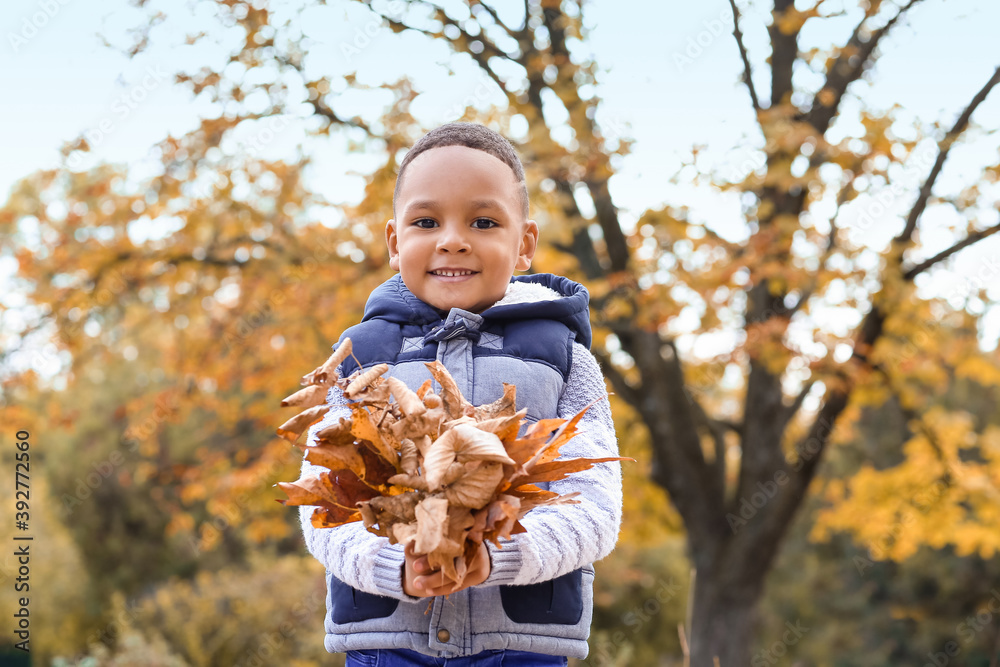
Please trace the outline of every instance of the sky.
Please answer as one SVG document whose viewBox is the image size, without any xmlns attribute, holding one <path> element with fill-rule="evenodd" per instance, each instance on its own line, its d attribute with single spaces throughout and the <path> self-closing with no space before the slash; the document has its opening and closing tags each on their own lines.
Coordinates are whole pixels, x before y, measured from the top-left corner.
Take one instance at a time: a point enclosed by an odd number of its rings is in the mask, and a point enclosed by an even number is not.
<svg viewBox="0 0 1000 667">
<path fill-rule="evenodd" d="M 153 35 L 153 47 L 133 60 L 102 44 L 101 34 L 121 44 L 124 33 L 144 17 L 124 0 L 14 0 L 0 18 L 0 200 L 17 180 L 35 170 L 54 167 L 61 144 L 86 132 L 96 160 L 127 163 L 136 175 L 155 166 L 149 149 L 167 135 L 188 132 L 208 107 L 171 83 L 173 72 L 223 62 L 232 36 L 219 32 L 217 48 L 177 46 L 178 35 L 216 23 L 205 14 L 208 3 L 162 3 L 171 16 Z M 714 190 L 674 186 L 667 182 L 696 144 L 707 146 L 701 158 L 734 176 L 752 162 L 753 152 L 738 145 L 757 137 L 745 87 L 737 81 L 742 68 L 732 32 L 728 0 L 698 2 L 593 0 L 584 11 L 591 34 L 586 45 L 602 68 L 596 93 L 603 99 L 598 119 L 605 133 L 632 137 L 635 143 L 610 185 L 625 222 L 634 221 L 647 207 L 689 205 L 692 217 L 734 240 L 745 236 L 737 199 Z M 949 125 L 1000 63 L 1000 44 L 994 33 L 1000 22 L 1000 3 L 990 0 L 924 0 L 888 39 L 866 99 L 877 109 L 899 104 L 905 121 Z M 410 73 L 423 94 L 412 111 L 428 127 L 456 118 L 455 109 L 469 101 L 486 108 L 499 98 L 467 59 L 455 61 L 453 77 L 439 65 L 449 57 L 442 43 L 429 46 L 420 36 L 394 34 L 357 3 L 333 0 L 308 12 L 303 31 L 311 42 L 310 61 L 318 69 L 346 70 L 358 67 L 359 81 L 377 81 Z M 993 349 L 1000 334 L 1000 280 L 1000 234 L 962 252 L 955 261 L 918 281 L 922 296 L 963 297 L 976 282 L 994 285 L 989 303 L 973 306 L 985 311 L 981 330 L 983 349 Z M 309 182 L 333 203 L 359 200 L 364 180 L 350 171 L 373 168 L 378 156 L 348 153 L 342 141 L 315 146 Z M 997 163 L 998 136 L 983 133 L 974 146 L 957 146 L 939 184 L 953 192 L 977 181 L 982 166 Z M 765 3 L 742 0 L 743 25 L 759 91 L 767 91 Z M 857 226 L 857 239 L 878 251 L 900 228 L 890 225 L 864 226 L 862 204 L 840 222 Z M 953 243 L 943 229 L 948 216 L 930 210 L 922 220 L 920 238 L 927 256 Z M 304 135 L 295 122 L 281 127 L 264 151 L 275 156 L 291 152 Z M 805 40 L 842 40 L 853 26 L 851 14 L 802 35 Z M 987 119 L 1000 119 L 1000 89 L 984 103 L 973 119 L 990 128 Z M 914 166 L 903 181 L 908 192 L 916 190 L 935 152 L 927 146 L 921 154 L 927 167 Z M 371 112 L 370 102 L 346 92 L 338 101 L 340 113 Z M 516 16 L 521 0 L 493 0 L 502 16 Z M 997 223 L 997 210 L 983 211 L 983 225 Z M 253 144 L 253 135 L 235 139 L 244 148 Z M 0 262 L 0 282 L 13 265 Z"/>
</svg>

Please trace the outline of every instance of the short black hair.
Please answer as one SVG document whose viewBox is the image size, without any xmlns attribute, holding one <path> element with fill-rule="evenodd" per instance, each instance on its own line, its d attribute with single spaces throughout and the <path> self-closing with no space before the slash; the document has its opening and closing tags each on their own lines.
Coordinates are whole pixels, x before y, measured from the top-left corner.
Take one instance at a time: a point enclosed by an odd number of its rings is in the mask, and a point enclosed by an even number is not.
<svg viewBox="0 0 1000 667">
<path fill-rule="evenodd" d="M 405 169 L 410 162 L 422 153 L 433 148 L 456 145 L 481 150 L 501 160 L 510 167 L 519 186 L 518 191 L 523 216 L 527 219 L 529 212 L 529 202 L 523 166 L 512 143 L 497 132 L 481 124 L 466 122 L 453 122 L 438 127 L 427 133 L 411 147 L 405 155 L 399 168 L 393 196 L 393 213 L 395 217 L 395 202 L 402 186 Z"/>
</svg>

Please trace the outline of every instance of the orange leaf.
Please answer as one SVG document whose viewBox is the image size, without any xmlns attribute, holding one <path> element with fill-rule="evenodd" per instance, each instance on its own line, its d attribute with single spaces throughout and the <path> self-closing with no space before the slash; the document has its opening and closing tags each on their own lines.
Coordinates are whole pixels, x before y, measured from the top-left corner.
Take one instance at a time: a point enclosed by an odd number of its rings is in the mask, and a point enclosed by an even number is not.
<svg viewBox="0 0 1000 667">
<path fill-rule="evenodd" d="M 589 469 L 596 463 L 627 460 L 635 462 L 635 459 L 628 457 L 605 457 L 601 458 L 578 458 L 553 461 L 539 464 L 524 472 L 513 476 L 510 481 L 511 487 L 518 487 L 522 484 L 561 480 L 572 473 Z"/>
<path fill-rule="evenodd" d="M 347 469 L 351 470 L 360 476 L 364 476 L 366 465 L 354 444 L 331 445 L 327 444 L 319 444 L 305 448 L 306 452 L 305 458 L 309 462 L 332 470 Z"/>
</svg>

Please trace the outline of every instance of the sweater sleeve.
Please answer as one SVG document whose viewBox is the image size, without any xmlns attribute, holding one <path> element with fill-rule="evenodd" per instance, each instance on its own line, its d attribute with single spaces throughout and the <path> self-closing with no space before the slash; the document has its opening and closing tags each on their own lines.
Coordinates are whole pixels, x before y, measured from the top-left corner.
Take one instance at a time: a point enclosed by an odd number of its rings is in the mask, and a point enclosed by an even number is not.
<svg viewBox="0 0 1000 667">
<path fill-rule="evenodd" d="M 362 522 L 356 521 L 333 528 L 314 528 L 311 523 L 311 515 L 316 508 L 312 506 L 300 506 L 300 518 L 305 542 L 308 550 L 327 570 L 340 580 L 357 589 L 370 593 L 413 602 L 423 599 L 407 595 L 402 588 L 402 573 L 405 560 L 403 547 L 399 545 L 390 545 L 387 538 L 375 535 L 366 530 Z M 331 408 L 322 420 L 309 429 L 307 442 L 311 445 L 315 443 L 316 432 L 351 414 L 340 388 L 332 387 L 328 394 L 327 405 Z M 313 464 L 303 458 L 301 472 L 305 475 L 328 472 L 327 468 Z"/>
<path fill-rule="evenodd" d="M 492 563 L 491 575 L 480 585 L 524 585 L 549 580 L 601 559 L 612 551 L 617 541 L 621 523 L 622 505 L 622 479 L 620 462 L 597 463 L 588 470 L 574 473 L 562 480 L 550 482 L 549 490 L 561 494 L 579 492 L 579 504 L 535 507 L 520 520 L 527 532 L 514 535 L 511 540 L 501 540 L 502 549 L 487 541 Z M 618 446 L 604 379 L 597 361 L 587 348 L 574 342 L 572 365 L 568 381 L 558 404 L 558 418 L 573 417 L 590 402 L 599 399 L 585 414 L 578 425 L 578 434 L 561 448 L 559 458 L 619 456 Z"/>
</svg>

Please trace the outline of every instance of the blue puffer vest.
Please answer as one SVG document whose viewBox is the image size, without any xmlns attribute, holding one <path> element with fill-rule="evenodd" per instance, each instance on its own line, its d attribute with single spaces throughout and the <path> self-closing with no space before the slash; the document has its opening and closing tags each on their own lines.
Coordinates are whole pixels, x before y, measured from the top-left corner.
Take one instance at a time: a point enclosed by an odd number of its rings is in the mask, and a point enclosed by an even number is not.
<svg viewBox="0 0 1000 667">
<path fill-rule="evenodd" d="M 397 377 L 414 389 L 431 376 L 424 363 L 437 359 L 449 370 L 465 397 L 476 406 L 501 398 L 503 381 L 516 384 L 517 409 L 527 408 L 527 422 L 556 416 L 558 402 L 570 373 L 573 341 L 590 347 L 589 296 L 584 286 L 561 276 L 542 274 L 512 277 L 512 282 L 539 283 L 563 295 L 559 299 L 496 305 L 477 314 L 454 307 L 446 315 L 417 298 L 396 275 L 374 290 L 368 300 L 362 321 L 341 334 L 352 339 L 354 352 L 365 369 L 382 362 L 390 365 L 387 376 Z M 494 649 L 523 650 L 585 658 L 592 614 L 593 567 L 589 565 L 549 581 L 520 586 L 502 585 L 470 587 L 448 597 L 434 597 L 429 614 L 427 599 L 414 603 L 357 590 L 327 572 L 326 648 L 332 652 L 370 648 L 406 648 L 437 657 L 454 657 Z M 340 367 L 344 378 L 358 367 L 350 357 Z"/>
</svg>

